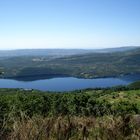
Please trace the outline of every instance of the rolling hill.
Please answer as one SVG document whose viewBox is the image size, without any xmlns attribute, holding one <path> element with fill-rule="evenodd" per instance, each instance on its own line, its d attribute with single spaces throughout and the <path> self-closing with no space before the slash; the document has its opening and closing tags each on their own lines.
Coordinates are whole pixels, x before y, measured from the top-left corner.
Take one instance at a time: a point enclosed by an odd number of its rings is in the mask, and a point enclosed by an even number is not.
<svg viewBox="0 0 140 140">
<path fill-rule="evenodd" d="M 43 56 L 37 55 L 39 56 L 29 56 L 31 55 L 23 56 L 10 57 L 1 58 L 0 61 L 0 65 L 1 77 L 22 77 L 26 76 L 53 75 L 62 75 L 78 77 L 87 78 L 107 77 L 118 76 L 128 74 L 133 74 L 140 73 L 140 48 L 132 48 L 130 49 L 126 49 L 122 51 L 108 52 L 90 52 L 86 52 L 82 54 L 81 53 L 77 54 L 73 54 L 65 56 L 61 55 L 61 57 L 53 57 Z"/>
</svg>

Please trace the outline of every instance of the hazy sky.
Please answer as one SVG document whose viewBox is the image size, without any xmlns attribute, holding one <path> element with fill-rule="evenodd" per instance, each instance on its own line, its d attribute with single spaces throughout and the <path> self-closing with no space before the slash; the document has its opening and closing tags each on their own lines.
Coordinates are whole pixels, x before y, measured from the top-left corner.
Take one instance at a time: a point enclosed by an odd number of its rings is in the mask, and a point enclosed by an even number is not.
<svg viewBox="0 0 140 140">
<path fill-rule="evenodd" d="M 0 0 L 0 49 L 35 48 L 92 48 L 111 47 L 115 47 L 135 45 L 140 45 L 140 0 Z"/>
</svg>

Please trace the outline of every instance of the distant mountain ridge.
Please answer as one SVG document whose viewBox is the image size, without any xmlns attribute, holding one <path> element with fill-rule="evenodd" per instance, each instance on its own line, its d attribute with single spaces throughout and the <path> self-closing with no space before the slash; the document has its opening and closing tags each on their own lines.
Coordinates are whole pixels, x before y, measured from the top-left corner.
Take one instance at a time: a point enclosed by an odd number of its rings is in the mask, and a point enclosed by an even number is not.
<svg viewBox="0 0 140 140">
<path fill-rule="evenodd" d="M 29 49 L 13 50 L 0 50 L 0 57 L 8 57 L 25 56 L 54 56 L 56 57 L 67 56 L 81 54 L 89 53 L 93 52 L 98 53 L 102 53 L 117 52 L 121 52 L 131 50 L 138 48 L 137 46 L 130 46 L 126 47 L 113 48 L 97 49 Z"/>
</svg>

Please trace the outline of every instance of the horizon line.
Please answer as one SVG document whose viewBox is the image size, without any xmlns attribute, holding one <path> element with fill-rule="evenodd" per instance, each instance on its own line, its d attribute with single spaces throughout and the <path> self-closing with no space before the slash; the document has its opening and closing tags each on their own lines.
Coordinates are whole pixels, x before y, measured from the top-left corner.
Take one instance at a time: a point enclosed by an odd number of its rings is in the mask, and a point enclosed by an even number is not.
<svg viewBox="0 0 140 140">
<path fill-rule="evenodd" d="M 131 48 L 136 47 L 134 48 L 140 47 L 140 45 L 135 45 L 137 46 L 125 46 L 113 47 L 109 47 L 95 48 L 19 48 L 15 49 L 17 48 L 11 49 L 0 49 L 0 51 L 15 51 L 18 50 L 16 51 L 21 50 L 96 50 L 109 49 L 123 48 Z"/>
</svg>

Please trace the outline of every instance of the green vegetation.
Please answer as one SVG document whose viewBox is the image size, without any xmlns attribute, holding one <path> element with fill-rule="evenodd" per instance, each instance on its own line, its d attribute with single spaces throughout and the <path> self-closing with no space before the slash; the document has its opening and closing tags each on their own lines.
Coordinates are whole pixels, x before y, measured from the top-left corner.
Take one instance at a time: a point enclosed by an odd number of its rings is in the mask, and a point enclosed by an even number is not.
<svg viewBox="0 0 140 140">
<path fill-rule="evenodd" d="M 100 116 L 109 115 L 122 115 L 127 113 L 134 114 L 139 114 L 140 112 L 140 90 L 121 91 L 107 90 L 85 90 L 77 91 L 70 93 L 47 93 L 36 91 L 12 90 L 8 91 L 5 89 L 6 90 L 1 90 L 1 99 L 0 97 L 1 108 L 5 112 L 1 111 L 4 116 L 9 113 L 14 109 L 16 114 L 18 114 L 20 110 L 21 111 L 25 113 L 27 115 L 31 117 L 35 115 L 47 116 L 66 115 L 86 116 L 90 116 L 91 115 L 96 117 Z"/>
<path fill-rule="evenodd" d="M 130 89 L 131 88 L 139 89 L 140 87 L 140 81 L 137 81 L 129 85 Z"/>
<path fill-rule="evenodd" d="M 105 77 L 118 76 L 127 74 L 131 74 L 140 73 L 140 67 L 139 63 L 140 57 L 140 49 L 138 48 L 130 51 L 117 52 L 109 53 L 91 53 L 87 54 L 87 53 L 83 54 L 68 56 L 57 58 L 53 57 L 41 56 L 26 56 L 16 57 L 6 58 L 0 59 L 0 66 L 3 71 L 4 72 L 2 76 L 5 77 L 23 77 L 28 76 L 51 75 L 55 77 L 55 75 L 64 75 L 77 77 L 88 78 Z"/>
<path fill-rule="evenodd" d="M 140 90 L 138 89 L 136 90 L 125 87 L 117 87 L 119 88 L 106 89 L 102 89 L 90 90 L 90 89 L 64 93 L 59 93 L 43 92 L 31 90 L 13 89 L 1 89 L 0 92 L 0 135 L 2 139 L 37 140 L 35 139 L 46 140 L 44 139 L 53 140 L 68 140 L 68 139 L 72 140 L 91 139 L 89 140 L 99 139 L 112 140 L 112 138 L 115 140 L 133 139 L 137 140 L 140 136 L 139 133 L 140 129 L 139 125 L 140 103 Z"/>
</svg>

